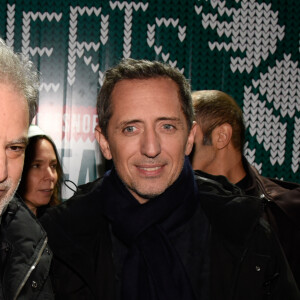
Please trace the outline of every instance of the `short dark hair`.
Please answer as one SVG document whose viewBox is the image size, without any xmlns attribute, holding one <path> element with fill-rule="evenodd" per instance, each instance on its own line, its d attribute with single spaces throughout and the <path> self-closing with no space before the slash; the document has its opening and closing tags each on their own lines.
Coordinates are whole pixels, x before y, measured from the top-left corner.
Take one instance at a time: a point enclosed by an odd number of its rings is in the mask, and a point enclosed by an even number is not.
<svg viewBox="0 0 300 300">
<path fill-rule="evenodd" d="M 225 123 L 231 125 L 233 131 L 232 136 L 232 143 L 235 148 L 240 150 L 242 154 L 245 141 L 245 127 L 243 119 L 243 114 L 241 109 L 233 98 L 229 95 L 221 91 L 215 90 L 202 90 L 193 92 L 192 96 L 196 122 L 200 125 L 203 135 L 203 145 L 211 145 L 212 141 L 211 135 L 213 130 L 217 127 Z"/>
<path fill-rule="evenodd" d="M 107 128 L 109 120 L 112 114 L 111 101 L 111 95 L 114 88 L 117 83 L 122 80 L 139 79 L 164 78 L 169 78 L 177 84 L 182 109 L 187 121 L 189 130 L 191 129 L 194 118 L 190 85 L 186 78 L 176 69 L 167 64 L 156 61 L 141 60 L 129 59 L 124 59 L 116 66 L 106 71 L 104 82 L 97 98 L 97 109 L 99 124 L 102 132 L 106 137 L 107 133 Z"/>
</svg>

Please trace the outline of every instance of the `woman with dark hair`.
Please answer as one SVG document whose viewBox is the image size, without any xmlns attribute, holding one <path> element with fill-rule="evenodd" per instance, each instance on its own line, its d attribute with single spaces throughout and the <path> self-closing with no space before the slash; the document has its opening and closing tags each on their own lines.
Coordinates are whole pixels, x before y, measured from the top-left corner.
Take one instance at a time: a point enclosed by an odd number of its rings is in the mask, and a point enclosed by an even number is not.
<svg viewBox="0 0 300 300">
<path fill-rule="evenodd" d="M 60 203 L 61 189 L 61 185 L 63 178 L 63 173 L 56 147 L 52 139 L 48 136 L 36 125 L 31 125 L 28 134 L 29 141 L 25 153 L 25 158 L 23 171 L 20 183 L 17 192 L 21 197 L 33 213 L 38 217 L 43 213 L 45 208 L 56 205 Z"/>
</svg>

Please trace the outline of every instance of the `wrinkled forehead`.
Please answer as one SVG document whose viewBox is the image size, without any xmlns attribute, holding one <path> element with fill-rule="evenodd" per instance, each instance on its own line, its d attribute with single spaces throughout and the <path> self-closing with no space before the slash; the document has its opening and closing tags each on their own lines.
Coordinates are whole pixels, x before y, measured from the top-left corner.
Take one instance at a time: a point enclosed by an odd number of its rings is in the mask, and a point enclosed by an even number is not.
<svg viewBox="0 0 300 300">
<path fill-rule="evenodd" d="M 2 122 L 6 121 L 7 122 L 5 126 L 3 125 L 6 130 L 10 129 L 10 127 L 24 126 L 26 128 L 26 132 L 28 131 L 29 123 L 29 109 L 28 104 L 25 98 L 22 93 L 17 90 L 13 84 L 7 84 L 3 82 L 0 85 L 0 110 Z"/>
</svg>

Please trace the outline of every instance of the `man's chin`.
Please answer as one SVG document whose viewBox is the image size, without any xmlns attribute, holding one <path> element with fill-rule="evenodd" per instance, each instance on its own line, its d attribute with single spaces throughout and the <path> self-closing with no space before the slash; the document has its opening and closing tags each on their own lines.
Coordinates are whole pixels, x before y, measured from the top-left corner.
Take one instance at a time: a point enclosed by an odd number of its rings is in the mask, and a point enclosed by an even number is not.
<svg viewBox="0 0 300 300">
<path fill-rule="evenodd" d="M 156 198 L 163 193 L 166 189 L 165 187 L 164 189 L 142 190 L 136 190 L 134 191 L 136 195 L 138 195 L 139 198 L 145 199 L 146 202 Z"/>
<path fill-rule="evenodd" d="M 6 207 L 13 197 L 13 194 L 11 192 L 7 192 L 6 194 L 0 197 L 0 215 L 1 215 L 5 207 Z"/>
<path fill-rule="evenodd" d="M 3 211 L 8 204 L 12 199 L 18 187 L 19 183 L 19 181 L 17 185 L 15 188 L 10 187 L 7 191 L 0 196 L 0 215 L 2 215 Z"/>
</svg>

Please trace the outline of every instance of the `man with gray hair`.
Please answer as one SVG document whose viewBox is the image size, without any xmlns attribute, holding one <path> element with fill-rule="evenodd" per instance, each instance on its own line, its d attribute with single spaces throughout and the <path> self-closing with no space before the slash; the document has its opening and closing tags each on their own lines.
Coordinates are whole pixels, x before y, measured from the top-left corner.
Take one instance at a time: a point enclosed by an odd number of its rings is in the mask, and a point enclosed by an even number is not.
<svg viewBox="0 0 300 300">
<path fill-rule="evenodd" d="M 27 134 L 29 126 L 36 112 L 38 95 L 38 88 L 39 84 L 38 75 L 31 61 L 21 55 L 15 53 L 0 38 L 0 223 L 0 243 L 1 247 L 0 274 L 0 299 L 8 300 L 15 299 L 54 299 L 49 274 L 52 255 L 49 249 L 46 233 L 20 198 L 14 195 L 19 183 L 23 167 L 25 150 L 27 143 Z"/>
</svg>

